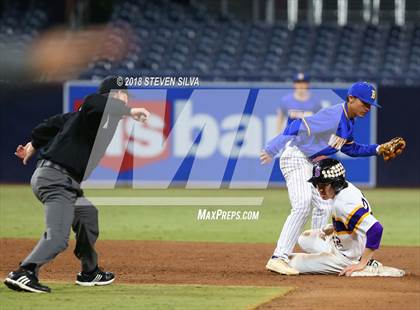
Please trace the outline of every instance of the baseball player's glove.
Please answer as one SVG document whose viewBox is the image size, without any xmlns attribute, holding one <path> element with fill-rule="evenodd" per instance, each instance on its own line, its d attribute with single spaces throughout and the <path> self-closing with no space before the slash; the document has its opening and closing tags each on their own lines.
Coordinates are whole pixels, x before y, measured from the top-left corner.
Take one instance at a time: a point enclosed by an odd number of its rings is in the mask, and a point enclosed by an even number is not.
<svg viewBox="0 0 420 310">
<path fill-rule="evenodd" d="M 400 137 L 396 137 L 391 140 L 390 141 L 380 145 L 379 147 L 378 154 L 383 156 L 384 160 L 387 161 L 393 159 L 402 153 L 405 147 L 406 147 L 406 143 L 404 139 Z"/>
</svg>

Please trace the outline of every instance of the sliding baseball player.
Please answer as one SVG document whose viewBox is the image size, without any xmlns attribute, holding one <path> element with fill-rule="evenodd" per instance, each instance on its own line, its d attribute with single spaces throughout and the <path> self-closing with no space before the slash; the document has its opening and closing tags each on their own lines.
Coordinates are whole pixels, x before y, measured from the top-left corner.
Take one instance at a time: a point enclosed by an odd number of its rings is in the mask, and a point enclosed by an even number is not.
<svg viewBox="0 0 420 310">
<path fill-rule="evenodd" d="M 306 181 L 311 175 L 313 164 L 321 159 L 332 155 L 340 151 L 351 157 L 360 157 L 382 155 L 386 161 L 400 155 L 405 146 L 405 141 L 401 138 L 395 138 L 388 142 L 380 145 L 376 144 L 366 145 L 358 143 L 354 140 L 354 130 L 356 119 L 365 116 L 370 110 L 372 106 L 380 107 L 376 101 L 376 90 L 372 85 L 366 82 L 357 82 L 350 87 L 345 103 L 326 108 L 311 116 L 301 118 L 290 123 L 282 133 L 270 141 L 260 155 L 261 164 L 270 163 L 276 154 L 281 153 L 280 162 L 280 167 L 286 181 L 292 209 L 283 227 L 273 254 L 265 266 L 268 270 L 287 275 L 299 274 L 298 272 L 288 264 L 290 255 L 308 218 L 313 207 L 318 215 L 312 222 L 312 229 L 322 228 L 327 222 L 329 208 L 314 187 Z"/>
<path fill-rule="evenodd" d="M 334 159 L 328 158 L 320 161 L 314 165 L 312 177 L 308 180 L 318 191 L 323 200 L 332 199 L 332 224 L 328 225 L 321 229 L 305 231 L 299 238 L 298 243 L 305 253 L 292 254 L 289 265 L 300 273 L 313 274 L 338 274 L 344 276 L 383 276 L 400 277 L 404 275 L 404 271 L 396 268 L 384 266 L 377 261 L 372 259 L 375 251 L 379 248 L 383 230 L 381 223 L 373 215 L 369 203 L 360 190 L 345 179 L 345 170 L 342 164 Z"/>
</svg>

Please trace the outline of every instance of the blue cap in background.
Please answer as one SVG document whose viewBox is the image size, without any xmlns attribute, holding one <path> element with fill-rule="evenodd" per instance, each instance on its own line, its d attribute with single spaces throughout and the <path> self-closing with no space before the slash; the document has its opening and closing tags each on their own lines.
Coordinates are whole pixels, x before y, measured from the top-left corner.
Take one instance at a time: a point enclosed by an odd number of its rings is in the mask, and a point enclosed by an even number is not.
<svg viewBox="0 0 420 310">
<path fill-rule="evenodd" d="M 295 74 L 293 80 L 295 82 L 309 82 L 310 80 L 309 76 L 303 72 L 299 72 Z"/>
<path fill-rule="evenodd" d="M 370 84 L 366 82 L 362 82 L 360 81 L 355 83 L 349 88 L 348 93 L 349 94 L 346 95 L 355 97 L 359 99 L 363 102 L 377 107 L 382 107 L 376 102 L 377 94 L 377 93 L 374 87 Z"/>
</svg>

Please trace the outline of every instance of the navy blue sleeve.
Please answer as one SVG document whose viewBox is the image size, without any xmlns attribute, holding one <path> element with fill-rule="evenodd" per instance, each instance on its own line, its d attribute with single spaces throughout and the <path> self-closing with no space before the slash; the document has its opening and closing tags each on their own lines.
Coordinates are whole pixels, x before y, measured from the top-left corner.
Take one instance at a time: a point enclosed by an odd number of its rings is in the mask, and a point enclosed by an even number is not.
<svg viewBox="0 0 420 310">
<path fill-rule="evenodd" d="M 380 243 L 383 231 L 383 229 L 382 225 L 378 222 L 376 222 L 366 233 L 367 240 L 366 243 L 366 248 L 371 248 L 369 249 L 375 250 L 379 248 Z"/>
<path fill-rule="evenodd" d="M 299 132 L 302 124 L 302 120 L 301 119 L 297 119 L 293 121 L 285 128 L 285 129 L 282 134 L 280 134 L 268 142 L 266 147 L 265 148 L 266 153 L 267 153 L 272 157 L 279 153 L 281 149 L 285 146 L 287 142 L 293 139 Z"/>
<path fill-rule="evenodd" d="M 312 136 L 319 136 L 317 135 L 329 136 L 336 133 L 343 114 L 343 109 L 341 105 L 323 109 L 311 116 L 295 120 L 291 123 L 289 125 L 282 134 L 269 141 L 265 149 L 265 150 L 269 155 L 273 156 L 279 153 L 283 149 L 287 142 L 293 139 L 297 136 L 304 138 Z"/>
<path fill-rule="evenodd" d="M 341 149 L 341 153 L 342 152 L 349 156 L 354 157 L 362 157 L 373 156 L 377 155 L 376 148 L 377 150 L 378 144 L 374 144 L 370 145 L 356 143 L 355 141 L 349 141 L 351 142 L 347 142 Z"/>
</svg>

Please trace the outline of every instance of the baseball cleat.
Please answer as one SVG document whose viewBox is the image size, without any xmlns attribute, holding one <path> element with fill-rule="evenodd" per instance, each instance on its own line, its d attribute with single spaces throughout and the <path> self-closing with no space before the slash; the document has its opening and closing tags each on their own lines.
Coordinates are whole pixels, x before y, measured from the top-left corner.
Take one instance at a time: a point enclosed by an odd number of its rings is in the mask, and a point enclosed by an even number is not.
<svg viewBox="0 0 420 310">
<path fill-rule="evenodd" d="M 82 286 L 102 286 L 110 284 L 115 280 L 115 277 L 113 273 L 109 272 L 105 272 L 98 268 L 97 269 L 97 270 L 91 273 L 79 272 L 75 283 Z"/>
<path fill-rule="evenodd" d="M 297 270 L 291 267 L 287 264 L 287 262 L 280 258 L 271 258 L 267 263 L 266 268 L 267 270 L 281 274 L 286 275 L 298 275 L 299 273 Z"/>
<path fill-rule="evenodd" d="M 33 271 L 19 269 L 16 271 L 10 272 L 7 278 L 5 279 L 4 284 L 9 288 L 16 291 L 21 291 L 37 293 L 50 293 L 51 289 L 46 286 L 41 284 Z"/>
</svg>

